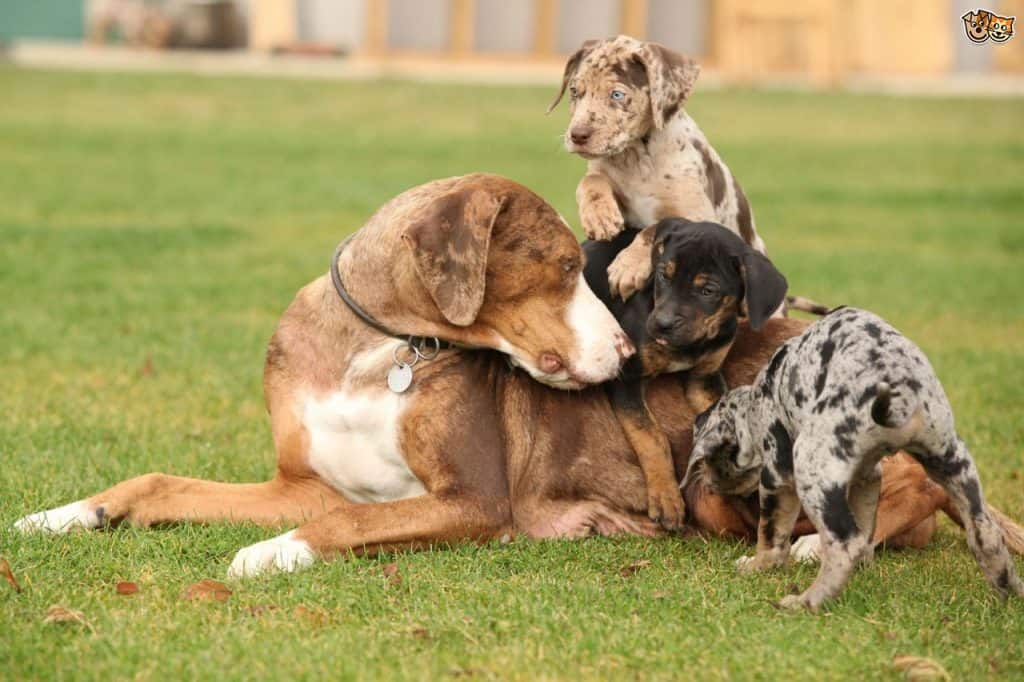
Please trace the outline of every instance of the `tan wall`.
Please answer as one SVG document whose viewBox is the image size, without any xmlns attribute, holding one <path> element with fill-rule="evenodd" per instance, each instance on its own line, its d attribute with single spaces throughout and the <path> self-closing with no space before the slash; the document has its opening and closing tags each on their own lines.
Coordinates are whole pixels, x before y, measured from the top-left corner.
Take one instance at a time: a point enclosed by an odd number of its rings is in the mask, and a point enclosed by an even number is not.
<svg viewBox="0 0 1024 682">
<path fill-rule="evenodd" d="M 953 63 L 954 18 L 950 3 L 933 0 L 830 0 L 718 0 L 714 4 L 713 35 L 715 64 L 723 72 L 752 80 L 777 75 L 803 76 L 819 82 L 834 81 L 852 73 L 936 75 L 949 72 Z"/>
<path fill-rule="evenodd" d="M 867 73 L 936 75 L 948 72 L 953 66 L 953 40 L 960 21 L 950 2 L 931 0 L 900 0 L 899 4 L 887 0 L 858 0 L 846 4 L 844 22 L 848 28 L 841 40 L 846 44 L 846 54 L 850 70 Z M 893 10 L 898 5 L 898 13 Z"/>
</svg>

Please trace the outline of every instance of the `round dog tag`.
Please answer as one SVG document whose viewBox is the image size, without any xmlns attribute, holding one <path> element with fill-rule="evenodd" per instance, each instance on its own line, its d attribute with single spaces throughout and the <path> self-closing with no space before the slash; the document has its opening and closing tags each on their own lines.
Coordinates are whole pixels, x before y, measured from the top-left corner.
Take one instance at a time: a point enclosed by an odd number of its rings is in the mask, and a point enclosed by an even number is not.
<svg viewBox="0 0 1024 682">
<path fill-rule="evenodd" d="M 403 393 L 409 388 L 412 382 L 413 374 L 412 367 L 404 363 L 392 366 L 387 373 L 387 383 L 390 390 L 395 393 Z"/>
</svg>

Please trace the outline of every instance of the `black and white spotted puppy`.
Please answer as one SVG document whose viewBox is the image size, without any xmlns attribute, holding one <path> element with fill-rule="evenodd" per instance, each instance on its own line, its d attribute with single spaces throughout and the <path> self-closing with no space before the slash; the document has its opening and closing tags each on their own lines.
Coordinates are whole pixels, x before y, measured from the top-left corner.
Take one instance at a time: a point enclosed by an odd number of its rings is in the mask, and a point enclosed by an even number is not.
<svg viewBox="0 0 1024 682">
<path fill-rule="evenodd" d="M 1024 588 L 1010 557 L 1001 531 L 988 512 L 973 459 L 955 431 L 953 412 L 941 385 L 922 351 L 877 315 L 858 309 L 841 307 L 809 326 L 804 333 L 781 346 L 750 387 L 735 388 L 697 419 L 694 447 L 686 478 L 700 474 L 710 487 L 721 493 L 744 495 L 759 489 L 760 515 L 756 555 L 739 560 L 741 571 L 757 571 L 783 565 L 789 556 L 791 533 L 802 506 L 821 536 L 821 567 L 815 582 L 803 594 L 784 597 L 779 606 L 816 608 L 840 592 L 857 564 L 873 558 L 873 535 L 881 480 L 880 459 L 900 449 L 908 451 L 947 492 L 964 520 L 968 543 L 988 581 L 1003 595 L 1011 592 L 1024 597 Z"/>
</svg>

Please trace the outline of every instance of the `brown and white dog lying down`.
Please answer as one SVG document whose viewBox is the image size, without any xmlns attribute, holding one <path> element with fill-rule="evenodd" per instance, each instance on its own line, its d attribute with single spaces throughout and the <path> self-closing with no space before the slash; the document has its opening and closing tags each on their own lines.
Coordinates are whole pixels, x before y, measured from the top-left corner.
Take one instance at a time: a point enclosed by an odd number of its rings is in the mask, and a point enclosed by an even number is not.
<svg viewBox="0 0 1024 682">
<path fill-rule="evenodd" d="M 124 522 L 145 526 L 176 522 L 250 522 L 299 528 L 240 550 L 228 569 L 231 576 L 247 576 L 270 570 L 294 570 L 333 555 L 426 547 L 437 543 L 486 540 L 514 532 L 536 538 L 622 533 L 657 535 L 663 531 L 648 518 L 644 476 L 601 388 L 565 392 L 611 378 L 632 350 L 617 323 L 582 281 L 582 248 L 558 214 L 538 196 L 514 182 L 492 175 L 474 175 L 432 182 L 408 191 L 382 207 L 354 237 L 338 260 L 338 270 L 349 295 L 378 322 L 405 333 L 449 340 L 472 349 L 451 348 L 416 363 L 407 392 L 390 392 L 384 378 L 408 346 L 372 328 L 347 307 L 325 274 L 302 289 L 284 314 L 267 350 L 264 383 L 279 466 L 272 481 L 235 485 L 154 473 L 127 480 L 92 497 L 20 519 L 15 526 L 23 531 L 93 529 Z M 923 545 L 934 528 L 934 511 L 945 503 L 943 493 L 915 467 L 896 459 L 885 470 L 877 533 L 880 538 Z M 678 472 L 684 471 L 690 446 L 692 415 L 676 377 L 664 377 L 649 386 L 649 404 L 672 441 Z M 731 386 L 749 382 L 782 340 L 800 332 L 802 322 L 772 319 L 761 335 L 741 334 L 724 369 Z M 753 537 L 757 523 L 744 503 L 697 490 L 686 492 L 696 522 L 707 532 Z"/>
<path fill-rule="evenodd" d="M 590 240 L 609 241 L 629 226 L 641 230 L 630 246 L 622 251 L 607 270 L 612 293 L 626 299 L 644 286 L 651 274 L 651 250 L 654 239 L 654 225 L 665 218 L 682 217 L 692 221 L 719 223 L 740 236 L 752 248 L 766 256 L 766 247 L 756 228 L 752 209 L 738 181 L 683 107 L 701 71 L 695 60 L 656 44 L 621 35 L 611 39 L 586 41 L 566 62 L 561 89 L 548 111 L 555 107 L 568 89 L 570 97 L 570 121 L 564 136 L 566 149 L 587 160 L 587 171 L 577 187 L 576 196 L 582 228 Z M 828 309 L 800 297 L 789 297 L 789 306 L 820 315 Z"/>
</svg>

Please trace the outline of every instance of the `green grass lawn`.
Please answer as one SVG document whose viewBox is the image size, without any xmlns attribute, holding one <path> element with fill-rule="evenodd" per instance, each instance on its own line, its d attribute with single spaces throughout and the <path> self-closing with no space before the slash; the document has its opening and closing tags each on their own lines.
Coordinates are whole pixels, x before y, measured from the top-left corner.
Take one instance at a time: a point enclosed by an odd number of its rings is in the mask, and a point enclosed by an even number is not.
<svg viewBox="0 0 1024 682">
<path fill-rule="evenodd" d="M 1024 600 L 1003 604 L 990 595 L 956 528 L 946 522 L 927 551 L 882 554 L 822 617 L 778 613 L 768 602 L 814 576 L 809 566 L 749 579 L 735 575 L 732 562 L 748 549 L 731 542 L 622 539 L 496 545 L 322 564 L 300 574 L 230 583 L 234 593 L 225 603 L 182 602 L 181 590 L 201 578 L 222 579 L 236 549 L 274 534 L 260 528 L 217 526 L 21 538 L 8 528 L 21 515 L 87 496 L 127 477 L 153 470 L 234 481 L 265 479 L 275 465 L 261 387 L 263 351 L 278 316 L 301 285 L 324 272 L 333 246 L 390 196 L 429 179 L 475 171 L 504 173 L 541 193 L 575 224 L 574 189 L 584 165 L 560 148 L 565 109 L 544 118 L 553 88 L 277 81 L 158 75 L 90 75 L 0 70 L 0 547 L 24 589 L 17 594 L 0 580 L 0 679 L 73 679 L 510 678 L 898 678 L 892 657 L 903 653 L 935 659 L 957 678 L 1024 678 Z M 748 190 L 760 230 L 795 292 L 829 303 L 869 306 L 909 334 L 928 352 L 957 410 L 959 428 L 975 453 L 991 502 L 1024 519 L 1024 131 L 1024 100 L 912 99 L 847 95 L 698 91 L 689 109 Z M 54 603 L 82 611 L 89 625 L 43 623 Z M 137 582 L 138 595 L 117 596 L 120 580 Z M 651 564 L 627 578 L 619 570 L 638 559 Z M 382 571 L 396 560 L 402 580 L 395 586 Z"/>
</svg>

